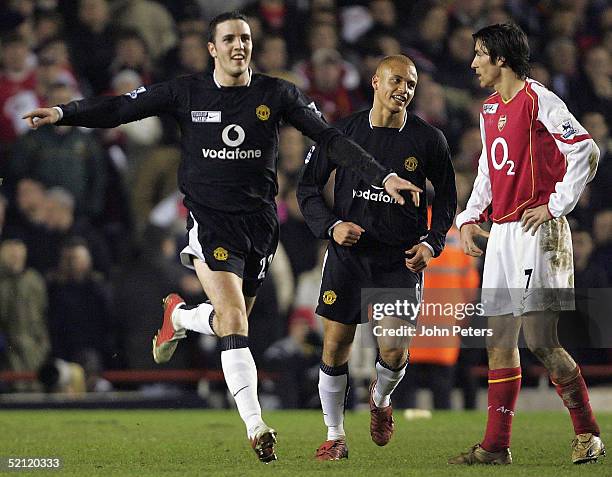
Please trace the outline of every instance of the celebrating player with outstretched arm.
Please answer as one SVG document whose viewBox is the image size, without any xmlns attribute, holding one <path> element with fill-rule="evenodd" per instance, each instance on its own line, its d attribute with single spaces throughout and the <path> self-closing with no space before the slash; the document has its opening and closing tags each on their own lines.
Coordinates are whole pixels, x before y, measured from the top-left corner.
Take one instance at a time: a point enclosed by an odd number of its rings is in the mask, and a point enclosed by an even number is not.
<svg viewBox="0 0 612 477">
<path fill-rule="evenodd" d="M 221 361 L 226 382 L 244 422 L 251 445 L 262 462 L 275 460 L 276 432 L 263 422 L 257 394 L 257 370 L 249 348 L 247 319 L 275 252 L 278 240 L 278 222 L 274 197 L 277 191 L 276 172 L 279 122 L 286 121 L 320 144 L 333 160 L 353 168 L 367 183 L 382 187 L 400 203 L 404 203 L 400 190 L 418 193 L 419 189 L 376 161 L 372 156 L 323 121 L 315 106 L 291 83 L 252 72 L 249 66 L 252 50 L 250 26 L 239 12 L 220 14 L 210 23 L 208 49 L 214 60 L 214 71 L 182 77 L 148 87 L 141 87 L 124 96 L 87 99 L 51 108 L 36 109 L 24 117 L 33 128 L 49 124 L 95 127 L 109 127 L 164 113 L 172 115 L 181 126 L 182 158 L 179 171 L 179 183 L 188 211 L 188 245 L 181 253 L 182 264 L 195 270 L 205 292 L 211 301 L 189 310 L 177 294 L 170 294 L 164 301 L 164 315 L 162 327 L 154 338 L 153 353 L 155 361 L 161 363 L 170 360 L 179 340 L 185 338 L 187 329 L 220 337 L 222 346 Z"/>
<path fill-rule="evenodd" d="M 482 287 L 485 315 L 489 316 L 489 327 L 494 333 L 487 343 L 489 363 L 488 418 L 484 440 L 466 452 L 448 461 L 453 464 L 510 464 L 512 460 L 509 448 L 512 421 L 521 381 L 521 371 L 517 343 L 521 325 L 528 346 L 547 369 L 558 393 L 570 413 L 576 436 L 572 443 L 572 461 L 577 464 L 596 460 L 606 453 L 591 409 L 586 385 L 574 360 L 560 345 L 557 335 L 558 311 L 574 309 L 573 297 L 560 291 L 574 288 L 571 234 L 565 215 L 572 211 L 587 183 L 593 179 L 597 168 L 599 151 L 593 140 L 558 97 L 539 83 L 527 77 L 529 48 L 526 35 L 516 25 L 498 24 L 484 28 L 473 35 L 475 42 L 475 55 L 472 65 L 482 87 L 494 88 L 495 92 L 484 103 L 479 117 L 483 148 L 472 193 L 465 211 L 457 216 L 457 225 L 461 231 L 461 242 L 466 254 L 477 256 L 483 254 L 474 241 L 476 235 L 487 235 L 477 224 L 487 219 L 487 210 L 491 207 L 490 217 L 493 222 L 486 252 Z"/>
<path fill-rule="evenodd" d="M 406 110 L 414 95 L 418 79 L 415 65 L 408 57 L 397 55 L 382 59 L 372 80 L 374 99 L 372 108 L 352 115 L 338 123 L 339 128 L 390 168 L 401 171 L 402 176 L 424 189 L 427 178 L 435 189 L 431 228 L 427 227 L 427 202 L 424 198 L 402 207 L 382 190 L 374 188 L 345 166 L 338 167 L 329 160 L 329 156 L 319 145 L 311 151 L 298 185 L 299 204 L 307 223 L 317 237 L 330 239 L 324 267 L 317 313 L 322 317 L 324 328 L 324 344 L 319 376 L 319 391 L 325 424 L 328 428 L 327 440 L 320 445 L 316 454 L 317 460 L 338 460 L 349 456 L 343 423 L 345 395 L 348 387 L 348 359 L 357 326 L 361 321 L 361 288 L 398 288 L 413 289 L 417 298 L 423 283 L 422 273 L 431 259 L 441 253 L 456 210 L 456 194 L 454 173 L 446 140 L 441 132 Z M 390 396 L 403 377 L 408 363 L 410 336 L 399 339 L 377 338 L 379 354 L 376 364 L 376 381 L 370 386 L 371 438 L 378 446 L 385 446 L 391 438 L 394 428 Z M 326 205 L 321 192 L 335 168 L 336 172 L 333 211 Z M 382 316 L 379 324 L 392 323 L 392 332 L 411 322 L 392 316 Z"/>
</svg>

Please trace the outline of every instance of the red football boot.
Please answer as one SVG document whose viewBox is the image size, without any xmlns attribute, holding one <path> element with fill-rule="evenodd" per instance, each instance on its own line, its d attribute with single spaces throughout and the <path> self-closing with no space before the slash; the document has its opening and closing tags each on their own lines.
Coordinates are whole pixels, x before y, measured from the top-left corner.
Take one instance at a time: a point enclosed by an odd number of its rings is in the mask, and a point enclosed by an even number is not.
<svg viewBox="0 0 612 477">
<path fill-rule="evenodd" d="M 332 440 L 328 440 L 321 444 L 317 450 L 315 456 L 316 459 L 320 461 L 333 461 L 348 458 L 348 448 L 345 439 L 341 438 L 341 439 Z"/>
<path fill-rule="evenodd" d="M 394 431 L 394 427 L 393 410 L 391 405 L 379 408 L 375 404 L 373 398 L 373 392 L 377 381 L 373 381 L 370 386 L 369 391 L 369 401 L 371 418 L 370 427 L 371 439 L 379 446 L 385 446 L 390 440 Z"/>
<path fill-rule="evenodd" d="M 178 344 L 178 341 L 186 337 L 186 329 L 175 330 L 172 320 L 172 315 L 177 306 L 185 304 L 184 300 L 177 294 L 173 293 L 165 297 L 163 301 L 163 307 L 164 311 L 162 327 L 158 331 L 153 340 L 153 345 L 152 349 L 154 361 L 159 364 L 164 363 L 170 360 Z"/>
</svg>

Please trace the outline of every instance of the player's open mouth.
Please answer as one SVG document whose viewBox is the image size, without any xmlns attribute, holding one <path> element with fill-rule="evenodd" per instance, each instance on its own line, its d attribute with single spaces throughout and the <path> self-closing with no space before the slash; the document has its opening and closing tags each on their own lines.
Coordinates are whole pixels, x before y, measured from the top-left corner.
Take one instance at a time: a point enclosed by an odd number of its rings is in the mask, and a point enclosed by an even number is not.
<svg viewBox="0 0 612 477">
<path fill-rule="evenodd" d="M 404 96 L 400 95 L 392 95 L 392 99 L 399 103 L 403 105 L 407 100 L 408 99 Z"/>
<path fill-rule="evenodd" d="M 240 54 L 241 55 L 234 55 L 230 58 L 233 60 L 241 61 L 245 60 L 245 56 Z"/>
</svg>

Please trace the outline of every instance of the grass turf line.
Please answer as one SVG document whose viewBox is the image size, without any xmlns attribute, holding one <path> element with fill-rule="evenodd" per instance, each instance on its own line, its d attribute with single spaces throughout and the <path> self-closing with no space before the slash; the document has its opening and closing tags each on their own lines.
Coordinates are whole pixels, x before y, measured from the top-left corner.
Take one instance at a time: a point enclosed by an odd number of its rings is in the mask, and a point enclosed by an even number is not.
<svg viewBox="0 0 612 477">
<path fill-rule="evenodd" d="M 237 412 L 201 410 L 117 411 L 0 411 L 0 457 L 16 456 L 61 457 L 65 466 L 54 475 L 103 476 L 273 475 L 292 476 L 305 475 L 386 477 L 391 475 L 414 476 L 478 476 L 482 475 L 555 477 L 570 476 L 612 476 L 612 455 L 596 464 L 577 466 L 570 463 L 570 444 L 573 434 L 567 412 L 523 412 L 515 416 L 512 446 L 514 465 L 505 467 L 460 467 L 446 465 L 446 459 L 464 450 L 481 439 L 485 420 L 483 412 L 435 412 L 431 420 L 407 421 L 396 411 L 396 433 L 387 447 L 379 448 L 369 438 L 369 412 L 347 412 L 345 424 L 351 459 L 338 462 L 316 462 L 313 457 L 315 449 L 326 437 L 320 411 L 283 411 L 264 413 L 265 420 L 279 432 L 278 461 L 268 465 L 259 463 L 249 445 Z M 598 417 L 604 440 L 612 434 L 612 414 L 599 413 Z M 38 472 L 18 472 L 22 475 L 36 475 Z"/>
</svg>

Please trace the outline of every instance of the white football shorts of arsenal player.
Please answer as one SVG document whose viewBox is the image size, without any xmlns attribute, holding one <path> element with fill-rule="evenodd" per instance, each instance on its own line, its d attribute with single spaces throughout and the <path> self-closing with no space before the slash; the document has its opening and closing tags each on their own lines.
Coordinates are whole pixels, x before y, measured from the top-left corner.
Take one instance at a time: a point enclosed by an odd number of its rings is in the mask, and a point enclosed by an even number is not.
<svg viewBox="0 0 612 477">
<path fill-rule="evenodd" d="M 574 309 L 573 290 L 574 274 L 571 235 L 569 224 L 565 216 L 543 223 L 533 237 L 530 232 L 524 233 L 520 222 L 493 223 L 487 245 L 482 285 L 482 303 L 485 317 L 512 314 L 519 316 L 527 312 L 549 310 L 557 311 Z"/>
<path fill-rule="evenodd" d="M 518 316 L 531 311 L 574 309 L 572 294 L 562 292 L 573 287 L 573 261 L 570 229 L 565 217 L 575 206 L 585 186 L 595 175 L 599 158 L 599 150 L 588 133 L 569 111 L 563 101 L 539 83 L 528 78 L 523 89 L 508 101 L 503 101 L 499 93 L 492 94 L 484 103 L 479 117 L 483 148 L 479 161 L 478 173 L 466 210 L 458 215 L 456 221 L 459 228 L 465 224 L 482 222 L 491 217 L 493 224 L 487 246 L 482 287 L 484 311 L 488 317 L 511 313 Z M 520 220 L 524 210 L 546 204 L 553 219 L 541 225 L 534 236 L 522 230 Z"/>
</svg>

